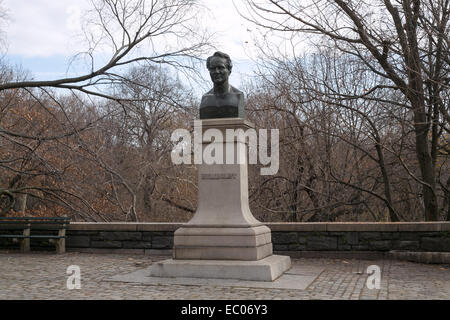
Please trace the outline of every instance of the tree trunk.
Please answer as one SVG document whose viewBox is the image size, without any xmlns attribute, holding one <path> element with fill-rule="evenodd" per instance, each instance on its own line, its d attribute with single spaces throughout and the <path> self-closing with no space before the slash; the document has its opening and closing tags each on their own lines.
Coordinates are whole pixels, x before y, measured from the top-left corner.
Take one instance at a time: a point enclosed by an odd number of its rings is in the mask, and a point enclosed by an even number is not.
<svg viewBox="0 0 450 320">
<path fill-rule="evenodd" d="M 384 188 L 384 192 L 386 199 L 386 203 L 388 207 L 389 213 L 389 218 L 391 222 L 398 222 L 399 218 L 393 207 L 392 199 L 391 194 L 391 188 L 389 176 L 386 169 L 384 158 L 379 139 L 377 136 L 376 152 L 377 150 L 378 158 L 378 162 L 383 178 Z"/>
<path fill-rule="evenodd" d="M 429 123 L 427 119 L 425 104 L 424 84 L 421 70 L 420 61 L 417 32 L 417 19 L 420 8 L 418 4 L 414 2 L 411 7 L 410 3 L 404 2 L 403 5 L 405 12 L 406 23 L 405 28 L 409 46 L 409 50 L 405 51 L 405 60 L 407 67 L 408 81 L 407 96 L 410 101 L 414 115 L 414 120 L 416 147 L 416 152 L 423 182 L 422 186 L 425 211 L 425 221 L 437 221 L 439 212 L 436 194 L 436 183 L 432 157 L 429 149 L 428 142 Z"/>
<path fill-rule="evenodd" d="M 425 208 L 425 217 L 426 221 L 436 221 L 438 218 L 438 206 L 436 194 L 436 186 L 434 170 L 432 164 L 432 159 L 429 151 L 427 137 L 428 129 L 426 123 L 426 118 L 424 112 L 419 112 L 415 109 L 415 127 L 416 151 L 422 178 L 424 184 L 422 184 L 424 204 Z"/>
<path fill-rule="evenodd" d="M 27 194 L 16 194 L 15 200 L 16 198 L 16 200 L 14 204 L 14 211 L 24 213 L 26 212 L 27 202 Z"/>
</svg>

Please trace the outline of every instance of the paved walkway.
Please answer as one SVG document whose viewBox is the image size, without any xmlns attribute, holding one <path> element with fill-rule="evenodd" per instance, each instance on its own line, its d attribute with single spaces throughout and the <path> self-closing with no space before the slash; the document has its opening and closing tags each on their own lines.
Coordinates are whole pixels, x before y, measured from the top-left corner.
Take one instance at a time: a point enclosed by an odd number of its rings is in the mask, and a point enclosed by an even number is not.
<svg viewBox="0 0 450 320">
<path fill-rule="evenodd" d="M 62 255 L 51 253 L 35 253 L 25 254 L 0 252 L 0 299 L 154 299 L 265 299 L 269 300 L 276 299 L 443 299 L 450 300 L 450 265 L 431 265 L 400 261 L 388 260 L 297 259 L 291 260 L 294 266 L 316 267 L 323 269 L 319 276 L 304 290 L 276 289 L 220 286 L 216 285 L 181 285 L 177 284 L 155 285 L 106 281 L 114 276 L 131 273 L 149 267 L 152 261 L 165 259 L 168 257 L 118 254 L 67 253 Z M 68 273 L 67 268 L 72 265 L 79 266 L 81 274 L 81 289 L 67 290 Z M 367 267 L 371 265 L 377 265 L 381 272 L 380 289 L 368 289 L 367 284 L 368 275 Z"/>
</svg>

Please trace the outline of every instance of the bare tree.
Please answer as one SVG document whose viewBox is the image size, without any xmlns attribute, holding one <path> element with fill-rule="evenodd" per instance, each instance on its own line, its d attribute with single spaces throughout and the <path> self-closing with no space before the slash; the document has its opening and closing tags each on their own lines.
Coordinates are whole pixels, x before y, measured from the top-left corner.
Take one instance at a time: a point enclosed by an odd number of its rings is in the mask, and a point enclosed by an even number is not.
<svg viewBox="0 0 450 320">
<path fill-rule="evenodd" d="M 388 83 L 376 83 L 363 94 L 353 99 L 369 98 L 379 90 L 394 89 L 401 93 L 401 100 L 393 102 L 404 106 L 406 110 L 412 114 L 412 122 L 415 135 L 415 151 L 420 171 L 420 176 L 415 179 L 422 185 L 425 216 L 426 220 L 438 220 L 439 208 L 436 186 L 436 166 L 440 147 L 438 143 L 443 131 L 448 131 L 448 112 L 443 101 L 448 98 L 449 58 L 449 28 L 450 2 L 446 0 L 432 1 L 404 0 L 393 3 L 389 0 L 377 1 L 325 1 L 319 0 L 305 1 L 291 1 L 269 0 L 264 2 L 249 1 L 245 16 L 259 26 L 269 31 L 296 34 L 304 34 L 319 41 L 318 46 L 325 46 L 351 56 L 364 64 L 365 68 L 374 74 L 389 81 Z"/>
<path fill-rule="evenodd" d="M 208 45 L 208 36 L 199 27 L 197 16 L 201 8 L 197 1 L 186 0 L 149 1 L 143 0 L 92 0 L 92 9 L 86 16 L 86 23 L 83 30 L 87 45 L 86 51 L 77 55 L 74 59 L 87 59 L 90 67 L 86 73 L 72 77 L 65 77 L 54 80 L 30 80 L 29 76 L 2 65 L 0 81 L 0 147 L 2 151 L 0 157 L 0 203 L 3 214 L 12 208 L 26 208 L 27 195 L 36 201 L 60 205 L 76 213 L 84 220 L 107 219 L 99 209 L 104 195 L 90 203 L 90 195 L 78 185 L 64 181 L 66 175 L 77 167 L 76 163 L 69 161 L 82 159 L 88 168 L 93 159 L 92 148 L 89 143 L 96 145 L 101 144 L 100 138 L 92 134 L 103 119 L 120 115 L 127 111 L 125 103 L 138 103 L 139 98 L 120 95 L 124 92 L 115 91 L 118 85 L 131 81 L 128 69 L 134 66 L 148 67 L 166 65 L 178 70 L 196 71 L 193 67 Z M 119 174 L 104 162 L 101 171 L 119 179 Z M 113 106 L 107 113 L 98 111 L 106 100 Z M 132 205 L 131 219 L 137 219 Z M 105 60 L 105 52 L 110 54 Z M 88 143 L 86 147 L 79 142 Z M 103 162 L 97 161 L 97 166 Z"/>
<path fill-rule="evenodd" d="M 90 63 L 90 72 L 79 76 L 46 81 L 30 81 L 4 82 L 0 84 L 0 90 L 24 88 L 49 87 L 72 90 L 101 97 L 117 100 L 121 99 L 95 89 L 103 85 L 109 85 L 113 82 L 119 81 L 124 78 L 120 73 L 126 66 L 136 63 L 170 64 L 178 67 L 182 66 L 187 67 L 187 60 L 180 59 L 184 57 L 196 59 L 209 42 L 205 35 L 196 33 L 192 24 L 198 7 L 196 1 L 186 0 L 153 1 L 137 0 L 122 0 L 118 1 L 106 0 L 92 0 L 93 8 L 85 30 L 86 37 L 89 47 L 87 51 L 79 54 L 89 57 Z M 111 48 L 110 57 L 103 65 L 97 66 L 94 59 L 97 48 L 105 49 L 107 47 Z M 165 36 L 173 37 L 172 41 L 181 45 L 171 48 L 158 48 L 158 41 L 162 41 Z M 139 49 L 146 49 L 146 55 L 139 54 Z"/>
<path fill-rule="evenodd" d="M 351 99 L 346 100 L 338 99 L 336 95 L 352 95 L 357 92 L 363 92 L 377 80 L 370 77 L 361 69 L 347 69 L 348 60 L 341 56 L 323 55 L 292 57 L 266 57 L 260 61 L 264 69 L 258 76 L 258 90 L 254 93 L 250 93 L 250 107 L 257 123 L 263 118 L 271 120 L 263 125 L 280 128 L 282 154 L 280 174 L 276 177 L 264 178 L 261 184 L 267 187 L 270 180 L 288 186 L 286 191 L 274 191 L 276 198 L 280 192 L 286 192 L 284 208 L 290 208 L 290 220 L 317 221 L 354 218 L 359 213 L 370 211 L 375 220 L 385 219 L 384 208 L 388 210 L 390 221 L 399 221 L 399 215 L 394 204 L 391 188 L 391 165 L 385 159 L 386 136 L 390 127 L 396 127 L 395 119 L 389 123 L 389 112 L 376 101 L 361 100 L 356 107 Z M 381 202 L 385 205 L 381 210 L 374 210 L 374 203 Z"/>
<path fill-rule="evenodd" d="M 125 216 L 135 221 L 139 219 L 160 217 L 158 212 L 158 202 L 162 201 L 176 207 L 189 211 L 188 207 L 177 204 L 173 197 L 176 192 L 167 191 L 168 186 L 177 186 L 173 179 L 175 170 L 170 158 L 170 153 L 173 147 L 171 140 L 171 134 L 173 130 L 183 125 L 177 118 L 184 118 L 192 107 L 190 94 L 180 83 L 170 77 L 167 70 L 157 67 L 133 68 L 117 89 L 118 95 L 129 100 L 123 103 L 123 112 L 107 119 L 103 124 L 103 133 L 107 139 L 102 147 L 103 152 L 99 153 L 92 150 L 89 141 L 85 142 L 80 138 L 80 143 L 108 174 L 108 179 L 104 181 L 112 190 L 110 198 Z M 105 108 L 108 115 L 110 108 L 118 109 L 108 104 Z"/>
</svg>

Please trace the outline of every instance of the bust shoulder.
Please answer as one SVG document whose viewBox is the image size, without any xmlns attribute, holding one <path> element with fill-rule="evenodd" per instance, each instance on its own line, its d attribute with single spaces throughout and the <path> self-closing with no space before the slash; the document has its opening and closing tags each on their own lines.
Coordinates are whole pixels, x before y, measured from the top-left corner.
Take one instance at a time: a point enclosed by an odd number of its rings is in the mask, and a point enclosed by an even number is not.
<svg viewBox="0 0 450 320">
<path fill-rule="evenodd" d="M 244 94 L 239 90 L 231 86 L 230 87 L 229 92 L 223 95 L 219 94 L 215 94 L 213 89 L 204 94 L 200 106 L 200 119 L 221 118 L 232 118 L 234 117 L 245 118 L 244 103 Z"/>
<path fill-rule="evenodd" d="M 230 90 L 229 94 L 230 93 L 236 94 L 244 96 L 244 93 L 238 89 L 230 85 Z M 205 93 L 203 96 L 210 95 L 216 95 L 214 94 L 214 90 L 212 87 L 212 89 Z"/>
<path fill-rule="evenodd" d="M 230 85 L 230 92 L 233 93 L 238 94 L 243 96 L 244 94 L 243 92 L 236 88 Z"/>
</svg>

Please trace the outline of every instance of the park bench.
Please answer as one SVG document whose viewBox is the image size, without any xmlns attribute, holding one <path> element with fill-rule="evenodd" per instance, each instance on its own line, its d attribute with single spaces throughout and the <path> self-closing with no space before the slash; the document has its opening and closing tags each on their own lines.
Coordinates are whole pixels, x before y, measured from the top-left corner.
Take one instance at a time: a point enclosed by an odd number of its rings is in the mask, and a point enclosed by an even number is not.
<svg viewBox="0 0 450 320">
<path fill-rule="evenodd" d="M 26 252 L 30 252 L 30 239 L 49 239 L 49 242 L 55 244 L 57 253 L 65 253 L 65 246 L 66 230 L 68 227 L 70 222 L 70 218 L 64 217 L 0 217 L 0 239 L 12 239 L 13 242 L 19 242 L 21 251 Z"/>
</svg>

